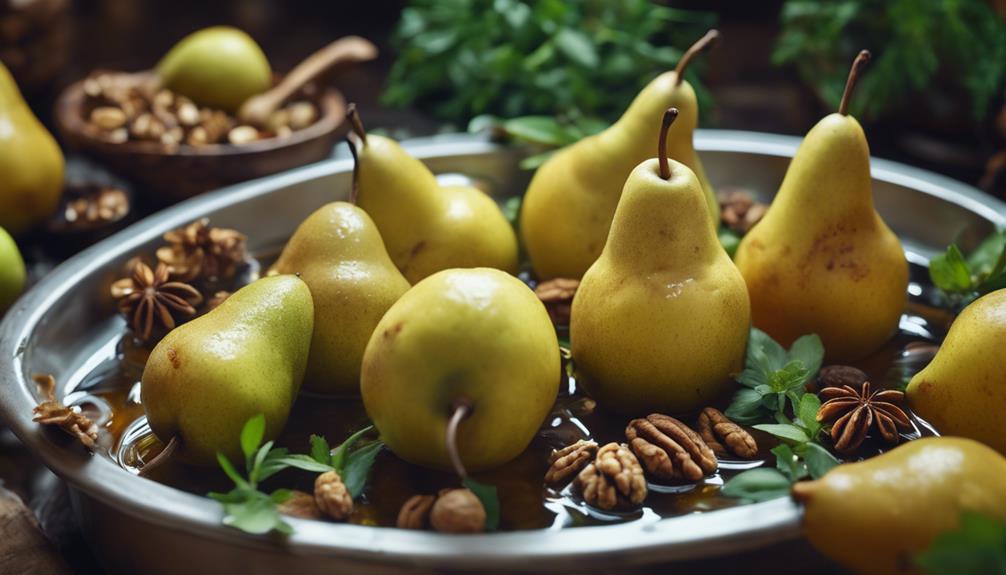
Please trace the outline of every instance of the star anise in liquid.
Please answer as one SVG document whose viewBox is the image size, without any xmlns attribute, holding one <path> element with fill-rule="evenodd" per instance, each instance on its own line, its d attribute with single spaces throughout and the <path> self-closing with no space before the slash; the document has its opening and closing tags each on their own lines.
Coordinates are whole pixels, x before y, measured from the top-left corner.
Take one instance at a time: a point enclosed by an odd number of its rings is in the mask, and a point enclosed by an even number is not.
<svg viewBox="0 0 1006 575">
<path fill-rule="evenodd" d="M 889 444 L 896 444 L 899 440 L 898 429 L 911 429 L 911 423 L 907 414 L 901 406 L 904 400 L 904 393 L 896 390 L 871 390 L 871 382 L 863 382 L 861 390 L 845 385 L 838 387 L 827 387 L 821 390 L 820 395 L 824 401 L 817 414 L 816 421 L 832 423 L 831 436 L 836 451 L 843 453 L 852 453 L 864 442 L 871 428 L 875 427 L 882 439 Z"/>
<path fill-rule="evenodd" d="M 145 342 L 150 340 L 156 327 L 160 327 L 167 331 L 174 329 L 180 319 L 192 317 L 196 314 L 196 307 L 203 301 L 200 292 L 188 284 L 178 281 L 172 281 L 168 266 L 160 262 L 154 271 L 143 262 L 138 261 L 133 264 L 131 277 L 116 281 L 111 287 L 112 296 L 117 299 L 120 312 L 127 318 L 136 336 Z"/>
</svg>

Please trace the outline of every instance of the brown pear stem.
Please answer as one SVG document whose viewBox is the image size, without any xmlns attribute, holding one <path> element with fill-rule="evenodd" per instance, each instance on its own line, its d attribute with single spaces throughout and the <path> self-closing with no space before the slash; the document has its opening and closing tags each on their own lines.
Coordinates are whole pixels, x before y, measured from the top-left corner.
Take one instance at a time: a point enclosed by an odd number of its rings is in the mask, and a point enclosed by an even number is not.
<svg viewBox="0 0 1006 575">
<path fill-rule="evenodd" d="M 462 480 L 467 479 L 468 475 L 467 471 L 463 465 L 457 445 L 458 429 L 462 421 L 472 413 L 472 404 L 468 399 L 463 397 L 455 400 L 453 404 L 453 412 L 447 426 L 445 440 L 446 438 L 446 448 L 452 464 L 456 473 Z"/>
<path fill-rule="evenodd" d="M 160 452 L 142 467 L 138 472 L 138 476 L 142 477 L 146 477 L 155 470 L 166 462 L 177 450 L 181 444 L 181 439 L 177 436 L 173 436 Z"/>
<path fill-rule="evenodd" d="M 861 50 L 855 59 L 850 70 L 842 98 L 837 112 L 842 115 L 848 115 L 848 106 L 852 91 L 855 87 L 862 69 L 871 59 L 871 53 L 867 50 Z"/>
<path fill-rule="evenodd" d="M 350 103 L 347 107 L 346 118 L 350 121 L 352 130 L 360 139 L 365 146 L 367 142 L 367 137 L 366 132 L 355 103 Z"/>
<path fill-rule="evenodd" d="M 692 45 L 685 53 L 679 61 L 675 69 L 676 78 L 675 83 L 676 86 L 682 82 L 684 73 L 689 63 L 696 55 L 714 44 L 722 36 L 717 29 L 710 29 L 706 34 Z"/>
<path fill-rule="evenodd" d="M 358 181 L 359 177 L 359 161 L 358 154 L 355 143 L 347 136 L 345 140 L 348 146 L 354 162 L 353 167 L 351 190 L 349 201 L 352 204 L 356 206 L 357 202 L 359 185 Z"/>
<path fill-rule="evenodd" d="M 679 113 L 677 108 L 672 107 L 667 109 L 663 116 L 658 145 L 658 151 L 659 173 L 662 179 L 667 180 L 671 178 L 671 173 L 667 153 L 667 146 L 666 141 L 669 128 L 673 124 Z"/>
</svg>

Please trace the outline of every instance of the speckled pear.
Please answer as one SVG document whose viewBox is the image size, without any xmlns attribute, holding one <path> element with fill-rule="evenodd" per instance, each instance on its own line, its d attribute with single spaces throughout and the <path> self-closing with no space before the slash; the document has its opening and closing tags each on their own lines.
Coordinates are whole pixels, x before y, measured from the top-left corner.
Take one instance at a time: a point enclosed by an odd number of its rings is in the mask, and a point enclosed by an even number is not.
<svg viewBox="0 0 1006 575">
<path fill-rule="evenodd" d="M 311 290 L 315 311 L 314 330 L 304 384 L 305 390 L 338 395 L 359 395 L 360 368 L 364 350 L 377 323 L 388 309 L 411 287 L 390 259 L 376 225 L 362 209 L 346 202 L 333 202 L 318 209 L 302 223 L 287 244 L 271 272 L 285 274 L 298 274 Z"/>
<path fill-rule="evenodd" d="M 954 437 L 932 437 L 912 441 L 883 454 L 861 462 L 838 465 L 818 480 L 798 483 L 793 487 L 793 497 L 804 504 L 804 534 L 817 549 L 854 572 L 866 575 L 918 574 L 911 561 L 913 556 L 927 549 L 938 535 L 958 528 L 962 512 L 972 511 L 1006 522 L 1006 458 L 990 448 L 972 440 Z"/>
<path fill-rule="evenodd" d="M 869 58 L 869 53 L 863 50 L 853 66 L 840 111 L 824 118 L 808 133 L 791 162 L 780 189 L 763 219 L 742 239 L 734 259 L 749 287 L 754 325 L 787 347 L 802 334 L 818 334 L 823 341 L 828 362 L 847 362 L 859 359 L 878 349 L 896 330 L 907 299 L 908 267 L 901 244 L 874 209 L 868 144 L 860 124 L 846 113 L 847 102 L 860 68 Z"/>
<path fill-rule="evenodd" d="M 653 144 L 657 139 L 662 115 L 667 108 L 676 107 L 680 115 L 666 135 L 668 155 L 689 167 L 700 184 L 710 221 L 718 224 L 719 216 L 718 204 L 693 145 L 693 135 L 698 122 L 698 106 L 694 89 L 683 78 L 685 68 L 693 56 L 718 38 L 718 31 L 712 30 L 683 56 L 676 69 L 659 75 L 642 90 L 617 122 L 602 132 L 584 139 L 559 151 L 536 171 L 524 197 L 519 225 L 522 240 L 537 275 L 543 279 L 555 277 L 580 278 L 601 253 L 626 179 L 636 166 L 653 155 Z"/>
<path fill-rule="evenodd" d="M 1006 315 L 1006 289 L 1001 289 L 974 300 L 954 321 L 938 352 L 930 364 L 912 378 L 906 390 L 910 407 L 917 414 L 935 426 L 941 433 L 966 437 L 980 441 L 1006 455 L 1006 431 L 1003 427 L 1003 421 L 1006 416 Z"/>
<path fill-rule="evenodd" d="M 172 330 L 152 350 L 142 376 L 141 398 L 151 429 L 163 443 L 173 440 L 180 442 L 178 454 L 185 462 L 202 465 L 213 465 L 218 451 L 235 461 L 242 459 L 239 439 L 241 430 L 247 420 L 261 413 L 266 417 L 266 439 L 273 439 L 282 431 L 301 385 L 310 347 L 314 313 L 310 290 L 303 281 L 293 275 L 280 275 L 260 279 L 240 289 L 212 311 Z"/>
<path fill-rule="evenodd" d="M 572 303 L 570 326 L 571 347 L 579 381 L 602 408 L 629 415 L 644 415 L 654 412 L 679 413 L 701 408 L 735 387 L 730 376 L 742 370 L 750 324 L 749 300 L 743 279 L 718 241 L 716 230 L 708 216 L 704 194 L 696 175 L 685 165 L 667 158 L 662 148 L 658 158 L 642 162 L 630 175 L 624 187 L 603 252 L 584 275 Z M 665 117 L 664 129 L 673 118 L 673 108 Z"/>
<path fill-rule="evenodd" d="M 515 232 L 495 201 L 482 191 L 470 186 L 440 186 L 432 172 L 419 160 L 411 156 L 393 139 L 365 133 L 355 107 L 351 107 L 350 118 L 359 141 L 355 149 L 356 170 L 354 175 L 358 205 L 370 215 L 380 231 L 391 259 L 412 284 L 438 271 L 451 268 L 491 267 L 516 274 L 518 263 L 518 246 Z"/>
</svg>

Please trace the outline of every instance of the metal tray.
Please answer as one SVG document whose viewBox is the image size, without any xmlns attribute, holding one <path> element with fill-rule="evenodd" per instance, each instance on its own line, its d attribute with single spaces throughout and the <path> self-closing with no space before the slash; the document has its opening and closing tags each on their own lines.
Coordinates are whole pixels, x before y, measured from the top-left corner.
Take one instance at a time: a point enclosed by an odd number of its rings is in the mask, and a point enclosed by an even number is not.
<svg viewBox="0 0 1006 575">
<path fill-rule="evenodd" d="M 37 399 L 31 373 L 54 373 L 66 394 L 91 370 L 97 351 L 123 329 L 106 292 L 125 262 L 136 253 L 150 253 L 164 232 L 206 215 L 217 225 L 248 232 L 250 248 L 276 245 L 289 236 L 301 220 L 323 203 L 348 196 L 352 167 L 348 154 L 341 153 L 331 160 L 204 195 L 149 217 L 65 262 L 20 300 L 0 325 L 0 414 L 28 448 L 69 484 L 75 514 L 108 567 L 120 573 L 258 573 L 283 571 L 301 573 L 364 572 L 585 570 L 688 560 L 738 553 L 798 537 L 799 508 L 786 499 L 667 519 L 648 517 L 620 525 L 460 536 L 292 519 L 297 532 L 289 538 L 249 536 L 220 525 L 222 508 L 213 501 L 137 477 L 105 457 L 88 455 L 56 434 L 44 433 L 30 418 Z M 902 240 L 918 279 L 931 254 L 953 241 L 970 248 L 993 229 L 1006 225 L 1006 205 L 968 186 L 928 172 L 883 160 L 872 161 L 876 207 Z M 695 140 L 715 186 L 742 185 L 769 197 L 779 185 L 799 138 L 730 131 L 700 131 Z M 531 174 L 518 168 L 521 152 L 472 137 L 455 135 L 410 141 L 406 147 L 438 173 L 455 172 L 486 180 L 500 196 L 522 193 Z"/>
</svg>

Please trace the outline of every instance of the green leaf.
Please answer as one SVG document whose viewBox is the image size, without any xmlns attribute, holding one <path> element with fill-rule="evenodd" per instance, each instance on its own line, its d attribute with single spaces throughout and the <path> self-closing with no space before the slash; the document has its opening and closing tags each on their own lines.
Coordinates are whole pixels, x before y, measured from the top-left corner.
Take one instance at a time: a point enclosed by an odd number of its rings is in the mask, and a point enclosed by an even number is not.
<svg viewBox="0 0 1006 575">
<path fill-rule="evenodd" d="M 463 480 L 463 485 L 472 491 L 481 502 L 486 512 L 486 531 L 494 531 L 498 529 L 500 518 L 500 505 L 497 490 L 495 486 L 480 483 L 470 477 Z"/>
<path fill-rule="evenodd" d="M 261 446 L 255 455 L 252 467 L 248 472 L 249 482 L 255 487 L 259 481 L 260 471 L 262 465 L 273 446 L 274 441 L 270 441 Z"/>
<path fill-rule="evenodd" d="M 310 457 L 314 459 L 315 461 L 326 465 L 326 466 L 330 465 L 332 456 L 331 452 L 331 448 L 327 440 L 322 436 L 312 434 L 310 437 Z"/>
<path fill-rule="evenodd" d="M 970 269 L 957 245 L 951 244 L 945 253 L 934 257 L 930 260 L 929 275 L 934 285 L 944 291 L 954 293 L 966 292 L 972 289 L 972 278 Z"/>
<path fill-rule="evenodd" d="M 291 454 L 281 460 L 284 465 L 288 467 L 292 467 L 303 470 L 321 473 L 335 470 L 333 466 L 318 461 L 312 456 L 301 454 Z"/>
<path fill-rule="evenodd" d="M 819 444 L 815 443 L 806 443 L 795 447 L 795 453 L 803 459 L 806 464 L 807 469 L 813 479 L 818 479 L 840 463 L 832 454 Z"/>
<path fill-rule="evenodd" d="M 800 398 L 798 408 L 796 409 L 798 418 L 800 422 L 807 431 L 811 439 L 816 439 L 818 434 L 822 428 L 822 424 L 817 421 L 817 414 L 821 406 L 821 402 L 817 395 L 812 393 L 805 393 Z"/>
<path fill-rule="evenodd" d="M 779 393 L 783 393 L 790 390 L 798 389 L 802 389 L 808 377 L 808 371 L 801 362 L 793 360 L 789 362 L 783 367 L 772 373 L 769 379 L 769 385 L 774 392 Z"/>
<path fill-rule="evenodd" d="M 359 448 L 350 453 L 346 460 L 343 472 L 340 474 L 347 489 L 354 499 L 362 493 L 367 481 L 370 470 L 378 454 L 384 446 L 383 442 L 375 441 Z"/>
<path fill-rule="evenodd" d="M 992 272 L 997 266 L 1003 262 L 1003 254 L 1006 253 L 1006 231 L 998 231 L 991 234 L 982 241 L 980 245 L 967 257 L 967 263 L 971 270 L 977 275 L 988 274 Z"/>
<path fill-rule="evenodd" d="M 519 164 L 520 169 L 525 170 L 533 170 L 538 168 L 548 160 L 557 150 L 548 150 L 544 152 L 527 157 L 521 160 Z"/>
<path fill-rule="evenodd" d="M 721 493 L 725 496 L 752 502 L 760 502 L 787 496 L 790 490 L 791 483 L 783 473 L 776 469 L 770 468 L 755 468 L 741 473 L 730 480 L 721 488 Z"/>
<path fill-rule="evenodd" d="M 758 369 L 767 374 L 781 369 L 787 364 L 788 356 L 786 350 L 767 334 L 756 328 L 752 328 L 750 333 L 747 352 L 747 367 Z"/>
<path fill-rule="evenodd" d="M 251 469 L 251 460 L 262 441 L 265 432 L 266 422 L 264 414 L 258 414 L 247 421 L 243 427 L 240 436 L 240 444 L 246 459 L 246 468 Z"/>
<path fill-rule="evenodd" d="M 791 347 L 788 354 L 790 361 L 797 361 L 801 363 L 808 374 L 807 379 L 814 376 L 820 369 L 823 361 L 824 353 L 824 349 L 823 344 L 819 336 L 815 334 L 803 335 L 795 341 Z"/>
<path fill-rule="evenodd" d="M 290 499 L 293 495 L 293 491 L 288 489 L 277 489 L 271 493 L 269 497 L 273 504 L 278 505 L 284 503 Z"/>
<path fill-rule="evenodd" d="M 292 528 L 284 522 L 277 511 L 273 502 L 268 496 L 256 492 L 258 496 L 253 497 L 244 502 L 224 504 L 225 512 L 223 524 L 251 534 L 263 534 L 275 530 L 288 533 L 292 532 Z"/>
<path fill-rule="evenodd" d="M 724 249 L 731 258 L 733 258 L 739 245 L 741 239 L 739 235 L 729 228 L 721 227 L 718 232 L 718 237 L 721 244 Z"/>
<path fill-rule="evenodd" d="M 511 225 L 516 229 L 523 197 L 521 196 L 514 196 L 506 199 L 502 206 L 502 212 Z"/>
<path fill-rule="evenodd" d="M 793 448 L 786 444 L 781 444 L 770 450 L 776 457 L 776 468 L 781 472 L 792 482 L 802 479 L 808 475 L 808 471 L 807 467 L 795 454 Z"/>
<path fill-rule="evenodd" d="M 1006 575 L 1006 521 L 970 511 L 965 511 L 961 516 L 959 529 L 939 535 L 928 549 L 915 557 L 915 563 L 921 570 L 929 575 Z"/>
<path fill-rule="evenodd" d="M 218 451 L 216 455 L 218 463 L 221 468 L 230 479 L 240 488 L 247 489 L 251 488 L 247 481 L 238 473 L 236 469 L 227 457 Z"/>
<path fill-rule="evenodd" d="M 725 415 L 736 423 L 745 424 L 753 423 L 759 420 L 762 415 L 762 395 L 756 391 L 751 389 L 739 389 L 735 394 L 731 403 L 725 411 Z"/>
<path fill-rule="evenodd" d="M 560 146 L 570 142 L 565 129 L 555 118 L 544 116 L 526 116 L 505 120 L 502 124 L 502 128 L 507 134 L 516 139 L 537 144 L 553 146 Z"/>
<path fill-rule="evenodd" d="M 272 476 L 288 467 L 282 460 L 289 455 L 288 450 L 284 448 L 273 448 L 268 453 L 265 459 L 259 469 L 257 477 L 258 482 L 262 482 Z"/>
<path fill-rule="evenodd" d="M 580 65 L 589 68 L 594 68 L 598 66 L 599 62 L 599 58 L 595 46 L 589 37 L 582 32 L 571 28 L 561 28 L 554 38 L 556 48 L 571 60 Z"/>
<path fill-rule="evenodd" d="M 354 433 L 335 449 L 331 456 L 331 466 L 342 475 L 344 470 L 346 458 L 349 450 L 361 437 L 373 429 L 373 424 Z"/>
<path fill-rule="evenodd" d="M 768 433 L 776 437 L 798 443 L 805 443 L 811 440 L 803 429 L 794 425 L 784 424 L 759 424 L 753 426 L 754 428 Z"/>
</svg>

